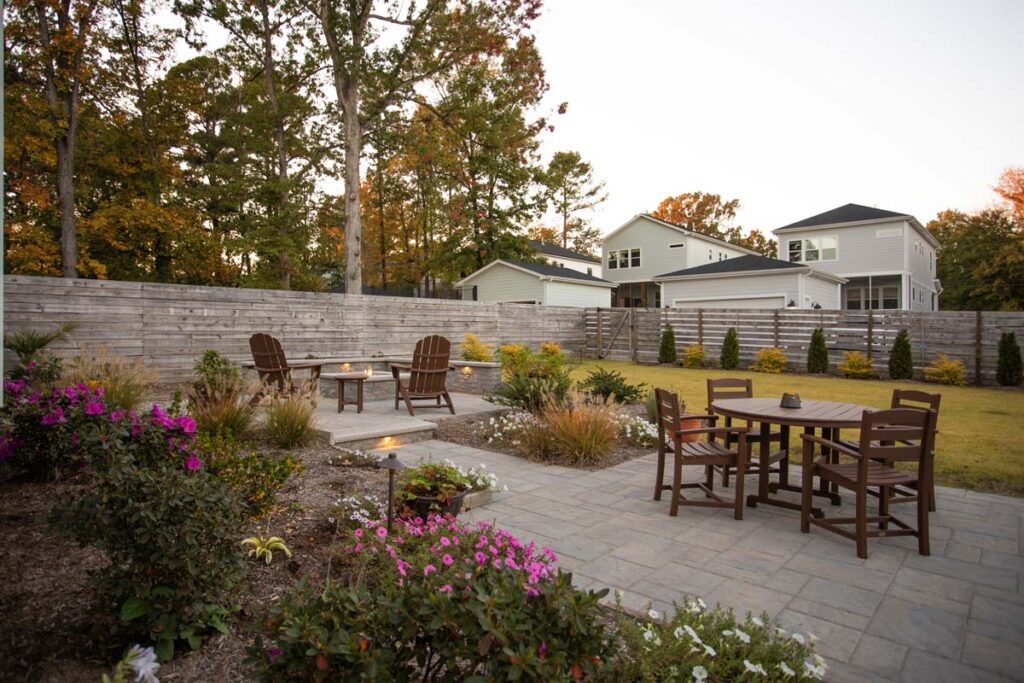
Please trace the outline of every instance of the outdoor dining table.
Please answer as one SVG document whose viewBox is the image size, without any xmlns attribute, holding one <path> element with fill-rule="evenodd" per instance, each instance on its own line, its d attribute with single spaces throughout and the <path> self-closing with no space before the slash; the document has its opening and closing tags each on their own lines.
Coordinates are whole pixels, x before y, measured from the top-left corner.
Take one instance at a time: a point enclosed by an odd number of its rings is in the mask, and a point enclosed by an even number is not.
<svg viewBox="0 0 1024 683">
<path fill-rule="evenodd" d="M 771 443 L 769 438 L 772 424 L 787 427 L 802 427 L 805 434 L 813 434 L 820 429 L 824 438 L 837 442 L 841 428 L 860 428 L 862 414 L 875 408 L 855 404 L 827 401 L 803 400 L 799 408 L 782 408 L 780 398 L 743 398 L 716 400 L 711 405 L 712 411 L 718 415 L 759 424 L 760 440 L 758 486 L 757 493 L 747 496 L 747 505 L 754 508 L 759 503 L 800 510 L 800 504 L 776 498 L 772 498 L 770 494 L 780 490 L 800 492 L 801 488 L 790 484 L 788 480 L 788 465 L 789 444 L 785 441 L 781 446 L 786 453 L 779 469 L 780 481 L 776 483 L 770 482 Z M 836 506 L 841 502 L 838 492 L 829 488 L 827 482 L 822 482 L 818 490 L 814 491 L 814 495 L 826 497 Z M 834 461 L 838 459 L 838 453 L 825 451 L 824 456 Z M 822 516 L 821 510 L 816 508 L 814 512 L 815 516 Z"/>
</svg>

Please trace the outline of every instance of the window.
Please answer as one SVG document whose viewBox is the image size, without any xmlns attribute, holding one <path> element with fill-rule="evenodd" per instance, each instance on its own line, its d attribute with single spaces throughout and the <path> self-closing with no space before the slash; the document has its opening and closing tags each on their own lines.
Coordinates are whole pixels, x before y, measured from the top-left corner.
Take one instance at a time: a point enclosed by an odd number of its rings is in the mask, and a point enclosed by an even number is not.
<svg viewBox="0 0 1024 683">
<path fill-rule="evenodd" d="M 608 256 L 607 269 L 617 269 L 617 251 L 609 251 Z"/>
<path fill-rule="evenodd" d="M 639 268 L 641 264 L 640 248 L 630 250 L 630 267 L 635 268 Z"/>
<path fill-rule="evenodd" d="M 709 261 L 712 261 L 713 259 L 713 249 L 709 249 L 708 255 L 709 259 Z"/>
<path fill-rule="evenodd" d="M 845 298 L 845 309 L 850 310 L 859 310 L 896 309 L 900 308 L 899 295 L 899 286 L 886 286 L 884 287 L 853 287 L 847 288 Z"/>
<path fill-rule="evenodd" d="M 586 273 L 588 274 L 586 275 L 593 275 L 593 268 L 591 267 L 587 267 Z"/>
<path fill-rule="evenodd" d="M 639 247 L 633 249 L 613 250 L 608 253 L 608 269 L 618 269 L 639 268 L 641 265 L 641 255 Z"/>
<path fill-rule="evenodd" d="M 806 262 L 833 261 L 837 260 L 838 252 L 837 237 L 821 237 L 796 240 L 790 240 L 788 246 L 789 262 Z"/>
</svg>

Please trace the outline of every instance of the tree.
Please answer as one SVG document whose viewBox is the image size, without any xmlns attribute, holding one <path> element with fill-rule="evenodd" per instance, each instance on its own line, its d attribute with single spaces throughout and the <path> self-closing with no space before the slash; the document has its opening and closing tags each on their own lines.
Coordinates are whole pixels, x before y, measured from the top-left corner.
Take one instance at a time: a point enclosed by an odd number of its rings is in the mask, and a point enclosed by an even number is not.
<svg viewBox="0 0 1024 683">
<path fill-rule="evenodd" d="M 730 327 L 727 332 L 721 348 L 720 361 L 721 368 L 727 370 L 736 369 L 739 365 L 739 340 L 738 333 L 735 327 Z"/>
<path fill-rule="evenodd" d="M 901 329 L 898 333 L 891 350 L 888 364 L 889 374 L 890 378 L 896 380 L 913 378 L 913 366 L 912 351 L 909 339 L 909 335 L 907 329 Z"/>
<path fill-rule="evenodd" d="M 676 348 L 674 331 L 671 324 L 667 324 L 661 335 L 659 354 L 659 363 L 675 363 L 677 358 L 677 353 Z"/>
<path fill-rule="evenodd" d="M 812 334 L 810 344 L 808 348 L 807 367 L 808 373 L 822 374 L 828 371 L 829 362 L 825 336 L 822 328 L 816 328 Z"/>
<path fill-rule="evenodd" d="M 751 250 L 768 257 L 776 258 L 776 243 L 774 239 L 755 229 L 745 234 L 742 229 L 738 227 L 732 227 L 727 230 L 725 234 L 725 240 L 731 243 Z"/>
<path fill-rule="evenodd" d="M 554 154 L 543 174 L 542 180 L 547 190 L 547 199 L 553 206 L 561 221 L 561 246 L 568 249 L 571 243 L 577 252 L 590 253 L 593 239 L 588 233 L 590 229 L 589 221 L 576 215 L 580 212 L 592 209 L 607 199 L 608 195 L 604 190 L 605 184 L 594 179 L 591 164 L 584 161 L 579 153 L 574 151 L 559 151 Z M 584 242 L 585 251 L 577 241 Z"/>
<path fill-rule="evenodd" d="M 997 194 L 1007 203 L 1007 207 L 1018 225 L 1024 225 L 1024 167 L 1007 168 L 1001 176 L 994 189 Z"/>
<path fill-rule="evenodd" d="M 682 226 L 694 231 L 724 240 L 727 231 L 735 217 L 740 204 L 738 198 L 724 201 L 720 195 L 697 191 L 685 193 L 665 198 L 651 214 L 656 218 Z"/>
<path fill-rule="evenodd" d="M 1001 334 L 998 351 L 997 379 L 1000 385 L 1007 386 L 1017 386 L 1024 382 L 1024 361 L 1014 332 L 1005 332 Z"/>
</svg>

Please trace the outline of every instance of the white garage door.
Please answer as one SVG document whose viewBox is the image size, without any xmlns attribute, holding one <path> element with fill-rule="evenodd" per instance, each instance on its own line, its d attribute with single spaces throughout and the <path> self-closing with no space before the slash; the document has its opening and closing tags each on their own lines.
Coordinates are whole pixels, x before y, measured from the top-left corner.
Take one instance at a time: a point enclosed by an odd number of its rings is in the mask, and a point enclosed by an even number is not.
<svg viewBox="0 0 1024 683">
<path fill-rule="evenodd" d="M 740 298 L 722 298 L 699 300 L 690 300 L 674 299 L 671 307 L 693 309 L 697 308 L 770 309 L 784 308 L 785 304 L 784 297 L 780 296 L 764 296 L 766 297 Z"/>
</svg>

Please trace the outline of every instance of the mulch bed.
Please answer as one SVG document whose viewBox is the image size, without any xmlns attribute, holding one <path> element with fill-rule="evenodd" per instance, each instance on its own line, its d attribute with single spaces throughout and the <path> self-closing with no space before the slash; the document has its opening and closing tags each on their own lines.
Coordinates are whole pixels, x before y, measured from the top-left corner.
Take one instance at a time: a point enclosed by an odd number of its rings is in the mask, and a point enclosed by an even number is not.
<svg viewBox="0 0 1024 683">
<path fill-rule="evenodd" d="M 71 489 L 69 484 L 28 482 L 9 477 L 0 482 L 0 577 L 0 653 L 0 681 L 96 683 L 129 644 L 111 636 L 95 612 L 95 598 L 87 572 L 102 569 L 106 561 L 99 551 L 79 547 L 46 526 L 52 504 Z M 293 553 L 292 561 L 277 552 L 271 565 L 253 562 L 236 601 L 242 609 L 230 620 L 231 634 L 210 638 L 200 650 L 185 653 L 159 668 L 160 681 L 245 681 L 243 660 L 250 637 L 243 628 L 304 576 L 314 583 L 325 578 L 337 538 L 334 508 L 341 497 L 365 493 L 386 494 L 386 474 L 319 442 L 307 448 L 287 451 L 303 460 L 305 470 L 288 481 L 278 494 L 279 506 L 272 514 L 253 522 L 252 528 L 239 531 L 239 540 L 248 535 L 282 536 Z M 344 567 L 335 559 L 330 568 L 334 577 L 344 573 Z"/>
</svg>

